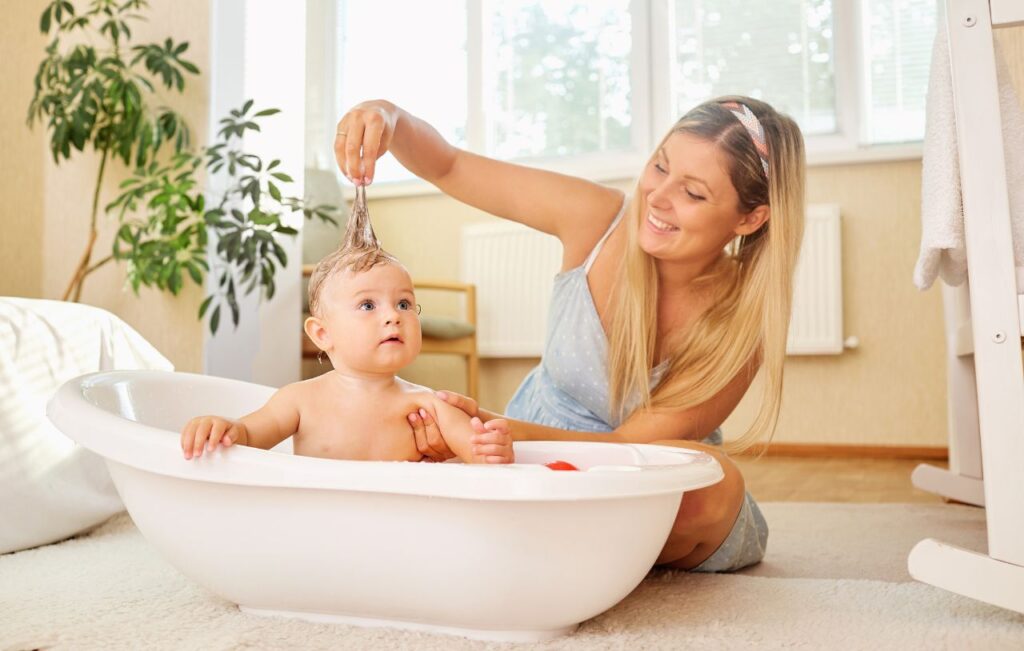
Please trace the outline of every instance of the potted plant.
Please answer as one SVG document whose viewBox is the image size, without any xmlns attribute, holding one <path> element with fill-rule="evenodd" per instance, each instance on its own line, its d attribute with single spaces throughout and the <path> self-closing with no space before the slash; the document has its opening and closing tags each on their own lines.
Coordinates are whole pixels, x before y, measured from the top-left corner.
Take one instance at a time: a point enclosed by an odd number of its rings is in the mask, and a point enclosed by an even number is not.
<svg viewBox="0 0 1024 651">
<path fill-rule="evenodd" d="M 293 181 L 276 160 L 267 162 L 241 148 L 246 130 L 260 131 L 260 121 L 279 112 L 274 108 L 255 111 L 251 99 L 221 120 L 215 144 L 196 148 L 191 143 L 190 130 L 183 117 L 168 106 L 158 105 L 156 88 L 183 92 L 187 76 L 200 73 L 196 65 L 184 58 L 190 44 L 168 38 L 162 43 L 133 44 L 131 24 L 145 19 L 146 0 L 92 0 L 87 11 L 79 14 L 69 0 L 53 0 L 41 14 L 40 30 L 52 38 L 35 77 L 35 91 L 29 108 L 28 125 L 43 124 L 49 135 L 51 153 L 58 164 L 91 146 L 101 157 L 91 203 L 89 235 L 82 254 L 63 295 L 63 300 L 79 300 L 87 276 L 116 259 L 126 263 L 127 282 L 136 293 L 144 285 L 177 294 L 189 279 L 202 287 L 207 273 L 215 274 L 215 287 L 199 307 L 199 319 L 208 314 L 211 331 L 216 333 L 225 307 L 237 327 L 239 320 L 238 293 L 258 291 L 269 299 L 274 293 L 274 273 L 289 262 L 277 239 L 278 235 L 295 236 L 298 232 L 284 223 L 285 214 L 301 210 L 307 220 L 314 217 L 334 223 L 335 207 L 324 205 L 311 206 L 281 189 Z M 97 255 L 99 196 L 109 164 L 117 161 L 131 170 L 116 199 L 103 208 L 117 217 L 117 232 L 111 252 Z M 203 174 L 223 171 L 227 174 L 226 190 L 215 198 L 203 191 Z M 76 32 L 91 33 L 89 40 L 76 39 Z"/>
</svg>

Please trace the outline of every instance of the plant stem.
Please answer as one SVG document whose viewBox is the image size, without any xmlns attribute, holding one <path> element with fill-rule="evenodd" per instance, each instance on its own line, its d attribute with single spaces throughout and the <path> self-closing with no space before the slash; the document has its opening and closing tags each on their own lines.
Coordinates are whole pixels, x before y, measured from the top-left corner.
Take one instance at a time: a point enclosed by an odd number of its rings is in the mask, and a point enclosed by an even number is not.
<svg viewBox="0 0 1024 651">
<path fill-rule="evenodd" d="M 83 277 L 88 275 L 92 273 L 109 262 L 113 260 L 113 255 L 111 254 L 102 259 L 89 267 L 86 271 Z"/>
<path fill-rule="evenodd" d="M 71 281 L 65 291 L 62 300 L 67 301 L 74 292 L 73 302 L 77 302 L 80 298 L 85 277 L 96 267 L 90 269 L 89 264 L 93 248 L 98 235 L 97 221 L 99 197 L 109 151 L 109 147 L 103 148 L 92 204 L 89 238 L 85 251 Z"/>
</svg>

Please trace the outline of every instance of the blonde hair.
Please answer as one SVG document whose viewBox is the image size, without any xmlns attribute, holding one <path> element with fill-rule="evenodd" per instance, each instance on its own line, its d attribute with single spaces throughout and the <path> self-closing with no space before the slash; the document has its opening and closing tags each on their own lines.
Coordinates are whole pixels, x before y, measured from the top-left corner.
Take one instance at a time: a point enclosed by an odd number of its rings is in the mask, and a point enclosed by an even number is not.
<svg viewBox="0 0 1024 651">
<path fill-rule="evenodd" d="M 608 359 L 611 407 L 623 418 L 632 407 L 661 411 L 680 411 L 700 405 L 717 394 L 752 361 L 762 361 L 765 379 L 761 405 L 751 428 L 727 447 L 732 452 L 745 449 L 766 435 L 769 441 L 776 427 L 781 404 L 784 362 L 792 296 L 793 275 L 803 234 L 804 214 L 805 158 L 802 137 L 796 122 L 764 103 L 747 97 L 720 97 L 692 109 L 675 124 L 660 144 L 676 133 L 688 133 L 718 145 L 729 161 L 729 176 L 738 193 L 740 213 L 749 213 L 761 204 L 770 206 L 770 218 L 759 230 L 731 241 L 720 258 L 693 282 L 714 292 L 713 304 L 683 333 L 664 342 L 666 368 L 657 387 L 652 393 L 649 382 L 654 360 L 657 326 L 658 277 L 655 262 L 637 243 L 637 232 L 647 208 L 638 184 L 627 212 L 627 247 L 612 299 Z M 746 105 L 762 124 L 768 148 L 768 178 L 747 129 L 722 103 L 732 101 Z"/>
<path fill-rule="evenodd" d="M 356 273 L 366 271 L 379 264 L 395 264 L 401 266 L 400 262 L 392 255 L 381 248 L 371 249 L 348 249 L 341 247 L 326 256 L 319 261 L 310 276 L 308 285 L 309 307 L 310 314 L 314 316 L 322 316 L 320 297 L 327 280 L 337 273 L 350 270 Z"/>
<path fill-rule="evenodd" d="M 366 271 L 379 264 L 392 264 L 403 266 L 394 256 L 382 249 L 372 227 L 366 205 L 365 190 L 363 186 L 357 186 L 351 214 L 348 220 L 345 235 L 339 248 L 319 261 L 311 274 L 308 286 L 309 304 L 310 315 L 322 316 L 320 298 L 325 282 L 335 274 L 343 271 L 350 270 L 356 273 Z"/>
</svg>

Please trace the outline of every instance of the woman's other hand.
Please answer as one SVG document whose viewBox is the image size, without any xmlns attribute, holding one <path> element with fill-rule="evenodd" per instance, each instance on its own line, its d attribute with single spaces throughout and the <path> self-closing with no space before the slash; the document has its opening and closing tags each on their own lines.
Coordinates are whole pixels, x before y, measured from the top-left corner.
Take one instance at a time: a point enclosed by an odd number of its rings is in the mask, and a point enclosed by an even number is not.
<svg viewBox="0 0 1024 651">
<path fill-rule="evenodd" d="M 357 186 L 370 184 L 373 179 L 376 160 L 387 151 L 393 137 L 399 110 L 395 105 L 384 100 L 375 100 L 358 104 L 347 112 L 337 124 L 334 146 L 335 156 L 340 170 Z"/>
<path fill-rule="evenodd" d="M 442 462 L 456 456 L 449 448 L 445 441 L 437 423 L 428 411 L 423 408 L 418 411 L 409 414 L 407 418 L 412 428 L 415 441 L 418 452 L 432 461 Z"/>
<path fill-rule="evenodd" d="M 495 418 L 484 423 L 475 416 L 471 421 L 475 433 L 471 438 L 473 454 L 481 463 L 500 464 L 514 463 L 515 459 L 509 422 L 505 419 Z"/>
</svg>

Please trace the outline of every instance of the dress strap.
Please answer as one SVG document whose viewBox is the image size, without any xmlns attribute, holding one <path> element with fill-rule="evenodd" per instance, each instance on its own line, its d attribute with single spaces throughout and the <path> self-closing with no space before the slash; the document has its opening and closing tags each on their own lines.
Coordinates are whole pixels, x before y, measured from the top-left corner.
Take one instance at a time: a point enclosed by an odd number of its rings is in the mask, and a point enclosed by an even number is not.
<svg viewBox="0 0 1024 651">
<path fill-rule="evenodd" d="M 625 213 L 628 202 L 628 198 L 624 197 L 622 205 L 619 211 L 605 232 L 596 244 L 584 262 L 584 272 L 588 274 L 592 265 L 596 259 L 602 247 L 606 240 L 614 230 L 617 225 Z"/>
</svg>

